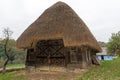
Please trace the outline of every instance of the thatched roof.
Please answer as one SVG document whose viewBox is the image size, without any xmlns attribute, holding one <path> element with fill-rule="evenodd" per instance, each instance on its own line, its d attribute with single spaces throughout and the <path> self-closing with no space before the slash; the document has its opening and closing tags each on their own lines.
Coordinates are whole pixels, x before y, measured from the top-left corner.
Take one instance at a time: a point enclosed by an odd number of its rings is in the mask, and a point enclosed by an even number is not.
<svg viewBox="0 0 120 80">
<path fill-rule="evenodd" d="M 100 49 L 99 45 L 94 37 L 88 28 L 85 24 L 80 18 L 73 10 L 73 9 L 66 4 L 62 2 L 58 2 L 43 12 L 43 14 L 34 22 L 24 31 L 18 39 L 17 42 L 17 47 L 20 48 L 27 48 L 31 46 L 37 42 L 41 40 L 58 39 L 63 39 L 64 43 L 64 46 L 88 46 L 93 49 L 97 51 L 101 51 L 101 47 Z"/>
</svg>

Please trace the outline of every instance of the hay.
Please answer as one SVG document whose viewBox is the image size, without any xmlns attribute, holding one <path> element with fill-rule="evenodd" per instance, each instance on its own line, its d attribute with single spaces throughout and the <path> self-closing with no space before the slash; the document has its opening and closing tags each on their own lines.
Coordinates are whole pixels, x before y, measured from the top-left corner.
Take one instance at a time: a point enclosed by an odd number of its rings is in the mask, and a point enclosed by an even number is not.
<svg viewBox="0 0 120 80">
<path fill-rule="evenodd" d="M 24 31 L 18 39 L 16 44 L 18 48 L 25 48 L 23 49 L 33 46 L 32 44 L 36 44 L 37 42 L 41 40 L 58 39 L 63 39 L 64 43 L 64 46 L 88 46 L 98 52 L 102 51 L 97 41 L 92 34 L 86 25 L 73 10 L 73 9 L 66 4 L 62 2 L 58 2 L 43 12 L 43 14 L 34 22 Z"/>
</svg>

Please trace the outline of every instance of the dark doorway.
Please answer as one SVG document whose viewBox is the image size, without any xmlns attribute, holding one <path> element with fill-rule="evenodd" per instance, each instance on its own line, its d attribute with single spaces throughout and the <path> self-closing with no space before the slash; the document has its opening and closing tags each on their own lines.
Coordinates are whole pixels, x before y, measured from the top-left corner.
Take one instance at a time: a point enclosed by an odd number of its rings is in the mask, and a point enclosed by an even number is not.
<svg viewBox="0 0 120 80">
<path fill-rule="evenodd" d="M 64 66 L 65 64 L 65 51 L 63 41 L 62 39 L 57 39 L 55 40 L 43 40 L 38 42 L 36 46 L 38 51 L 37 52 L 37 57 L 36 55 L 37 59 L 37 60 L 36 64 L 39 66 L 44 65 L 50 66 L 54 65 L 59 66 Z"/>
<path fill-rule="evenodd" d="M 101 60 L 104 60 L 104 56 L 102 54 L 101 56 Z"/>
</svg>

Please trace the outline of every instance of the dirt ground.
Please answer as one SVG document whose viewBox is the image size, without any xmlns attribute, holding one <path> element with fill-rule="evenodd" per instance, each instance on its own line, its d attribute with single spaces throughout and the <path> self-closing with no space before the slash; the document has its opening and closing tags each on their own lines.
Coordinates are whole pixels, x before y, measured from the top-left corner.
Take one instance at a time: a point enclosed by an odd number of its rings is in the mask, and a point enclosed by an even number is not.
<svg viewBox="0 0 120 80">
<path fill-rule="evenodd" d="M 88 70 L 83 70 L 83 71 L 75 73 L 76 72 L 52 72 L 44 71 L 40 72 L 30 73 L 25 72 L 18 75 L 19 76 L 24 76 L 28 78 L 30 80 L 73 80 L 77 79 L 82 76 L 83 73 L 87 71 Z"/>
</svg>

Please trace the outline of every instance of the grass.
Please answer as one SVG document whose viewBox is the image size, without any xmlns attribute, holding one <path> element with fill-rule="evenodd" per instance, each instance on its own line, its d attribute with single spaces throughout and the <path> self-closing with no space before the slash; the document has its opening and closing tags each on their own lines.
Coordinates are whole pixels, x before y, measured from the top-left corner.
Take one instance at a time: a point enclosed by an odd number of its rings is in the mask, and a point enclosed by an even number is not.
<svg viewBox="0 0 120 80">
<path fill-rule="evenodd" d="M 117 59 L 110 61 L 102 61 L 101 65 L 96 67 L 93 67 L 80 78 L 77 80 L 120 80 L 120 58 L 117 58 Z"/>
<path fill-rule="evenodd" d="M 19 71 L 7 72 L 5 74 L 1 73 L 0 74 L 0 80 L 29 80 L 25 77 L 20 76 L 16 76 L 16 74 L 24 72 L 24 70 Z M 23 64 L 9 64 L 8 63 L 7 68 L 16 68 L 25 67 L 25 65 Z"/>
<path fill-rule="evenodd" d="M 9 64 L 8 63 L 7 68 L 16 68 L 25 67 L 25 64 Z"/>
<path fill-rule="evenodd" d="M 16 74 L 24 72 L 24 70 L 20 71 L 18 71 L 8 72 L 4 74 L 2 73 L 0 73 L 0 80 L 29 80 L 25 77 L 21 76 L 16 76 Z"/>
</svg>

